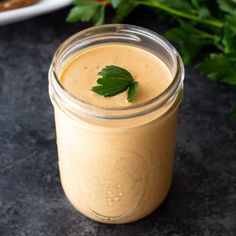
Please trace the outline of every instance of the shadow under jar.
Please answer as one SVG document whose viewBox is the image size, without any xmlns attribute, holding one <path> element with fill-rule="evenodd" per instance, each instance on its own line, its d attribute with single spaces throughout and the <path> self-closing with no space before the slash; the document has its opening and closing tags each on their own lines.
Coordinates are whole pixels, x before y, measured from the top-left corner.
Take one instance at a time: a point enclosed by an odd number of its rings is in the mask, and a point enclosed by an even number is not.
<svg viewBox="0 0 236 236">
<path fill-rule="evenodd" d="M 74 35 L 64 42 L 55 53 L 49 72 L 49 94 L 54 107 L 59 161 L 60 177 L 64 191 L 69 200 L 81 213 L 94 220 L 106 223 L 126 223 L 138 220 L 146 216 L 155 210 L 165 198 L 171 185 L 175 145 L 177 115 L 183 92 L 184 67 L 181 58 L 172 45 L 155 32 L 137 26 L 118 24 L 88 28 Z M 92 104 L 75 97 L 62 85 L 60 77 L 67 64 L 76 56 L 94 47 L 104 46 L 110 44 L 129 45 L 143 49 L 158 57 L 167 67 L 171 74 L 172 79 L 168 87 L 163 91 L 147 101 L 122 107 L 103 107 Z"/>
</svg>

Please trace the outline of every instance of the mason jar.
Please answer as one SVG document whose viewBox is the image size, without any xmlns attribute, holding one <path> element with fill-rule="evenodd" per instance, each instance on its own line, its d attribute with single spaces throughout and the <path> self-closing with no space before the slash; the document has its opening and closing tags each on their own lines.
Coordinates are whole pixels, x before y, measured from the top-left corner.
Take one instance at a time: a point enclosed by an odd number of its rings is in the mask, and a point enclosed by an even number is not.
<svg viewBox="0 0 236 236">
<path fill-rule="evenodd" d="M 176 127 L 177 115 L 183 92 L 184 67 L 181 58 L 173 46 L 166 40 L 158 34 L 147 29 L 131 25 L 117 24 L 89 28 L 74 35 L 65 41 L 57 50 L 53 58 L 49 71 L 49 90 L 50 98 L 54 108 L 60 176 L 62 186 L 67 197 L 76 209 L 86 216 L 94 220 L 106 223 L 126 223 L 138 220 L 153 212 L 164 200 L 170 188 L 172 179 L 176 136 Z M 171 72 L 172 80 L 170 84 L 162 93 L 147 101 L 126 107 L 112 107 L 106 108 L 93 105 L 74 97 L 62 85 L 59 78 L 65 65 L 73 58 L 81 52 L 93 47 L 113 43 L 119 43 L 139 47 L 148 51 L 159 57 L 166 65 Z"/>
</svg>

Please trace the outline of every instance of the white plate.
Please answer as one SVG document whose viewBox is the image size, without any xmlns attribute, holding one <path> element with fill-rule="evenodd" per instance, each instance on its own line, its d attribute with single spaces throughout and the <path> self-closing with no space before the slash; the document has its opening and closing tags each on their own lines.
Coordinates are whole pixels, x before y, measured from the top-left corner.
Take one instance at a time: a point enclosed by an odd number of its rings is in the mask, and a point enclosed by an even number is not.
<svg viewBox="0 0 236 236">
<path fill-rule="evenodd" d="M 39 0 L 39 2 L 31 6 L 16 9 L 3 12 L 0 13 L 0 25 L 3 25 L 11 23 L 20 21 L 26 19 L 36 16 L 46 13 L 62 8 L 71 4 L 71 0 Z"/>
</svg>

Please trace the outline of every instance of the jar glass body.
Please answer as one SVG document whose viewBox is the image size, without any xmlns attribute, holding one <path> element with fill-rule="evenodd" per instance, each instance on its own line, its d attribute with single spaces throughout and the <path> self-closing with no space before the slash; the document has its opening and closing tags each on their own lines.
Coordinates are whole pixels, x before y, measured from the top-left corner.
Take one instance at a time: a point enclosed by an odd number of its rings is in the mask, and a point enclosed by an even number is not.
<svg viewBox="0 0 236 236">
<path fill-rule="evenodd" d="M 117 24 L 119 25 L 109 25 L 87 29 L 73 36 L 60 46 L 55 55 L 49 71 L 49 92 L 51 100 L 54 106 L 59 164 L 61 182 L 66 195 L 70 201 L 81 213 L 97 221 L 108 223 L 128 223 L 142 218 L 149 214 L 157 208 L 165 198 L 171 185 L 173 170 L 177 114 L 183 91 L 183 82 L 184 72 L 181 58 L 172 46 L 157 34 L 139 27 Z M 91 105 L 77 100 L 62 87 L 58 78 L 61 71 L 68 61 L 77 54 L 92 47 L 106 44 L 121 43 L 141 47 L 154 53 L 166 63 L 173 76 L 173 81 L 166 91 L 159 96 L 144 104 L 122 109 L 107 109 Z"/>
</svg>

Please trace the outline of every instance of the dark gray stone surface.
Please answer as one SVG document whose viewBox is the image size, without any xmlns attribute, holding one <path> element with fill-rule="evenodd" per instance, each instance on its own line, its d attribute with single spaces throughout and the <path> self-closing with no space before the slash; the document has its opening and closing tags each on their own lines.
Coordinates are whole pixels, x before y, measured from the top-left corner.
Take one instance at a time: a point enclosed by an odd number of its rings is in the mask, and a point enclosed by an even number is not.
<svg viewBox="0 0 236 236">
<path fill-rule="evenodd" d="M 231 236 L 236 235 L 236 119 L 228 116 L 235 97 L 234 92 L 228 88 L 210 81 L 203 77 L 192 67 L 187 68 L 185 85 L 186 85 L 185 95 L 181 108 L 179 117 L 174 180 L 171 190 L 166 200 L 158 210 L 143 220 L 127 225 L 105 225 L 90 220 L 78 213 L 70 204 L 64 195 L 59 181 L 53 117 L 53 110 L 48 97 L 47 84 L 47 72 L 54 51 L 64 39 L 87 25 L 68 25 L 64 21 L 68 9 L 36 18 L 32 20 L 7 26 L 0 27 L 0 236 L 52 236 L 56 235 L 63 236 L 139 236 L 168 235 Z M 164 28 L 147 15 L 140 18 L 140 13 L 134 15 L 127 20 L 128 23 L 140 25 L 161 32 Z"/>
</svg>

